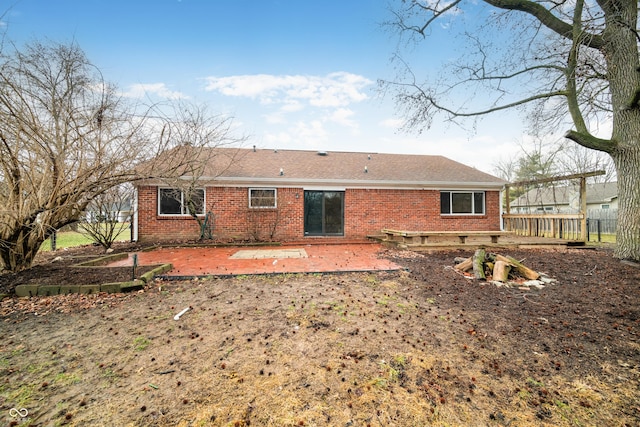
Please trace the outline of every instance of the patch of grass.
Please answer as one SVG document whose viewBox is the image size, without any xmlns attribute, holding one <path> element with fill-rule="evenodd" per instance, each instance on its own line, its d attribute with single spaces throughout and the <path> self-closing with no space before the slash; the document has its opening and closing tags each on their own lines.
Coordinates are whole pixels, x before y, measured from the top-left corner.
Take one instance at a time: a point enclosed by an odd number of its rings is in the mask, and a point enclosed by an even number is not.
<svg viewBox="0 0 640 427">
<path fill-rule="evenodd" d="M 392 362 L 392 364 L 403 367 L 406 365 L 407 361 L 407 360 L 406 356 L 401 354 L 402 355 L 397 355 L 393 357 Z"/>
<path fill-rule="evenodd" d="M 12 392 L 8 393 L 6 397 L 6 402 L 11 402 L 11 407 L 22 408 L 30 407 L 31 399 L 32 401 L 36 388 L 36 386 L 32 384 L 23 384 Z"/>
<path fill-rule="evenodd" d="M 536 380 L 530 377 L 528 378 L 527 378 L 526 382 L 531 385 L 537 387 L 542 387 L 543 385 L 543 383 Z"/>
<path fill-rule="evenodd" d="M 592 244 L 603 243 L 616 243 L 616 235 L 614 234 L 601 234 L 600 237 L 600 242 L 598 242 L 598 237 L 597 233 L 590 233 L 589 239 L 588 243 Z"/>
<path fill-rule="evenodd" d="M 110 381 L 115 381 L 118 377 L 119 379 L 119 374 L 118 374 L 112 370 L 114 369 L 104 367 L 102 371 L 102 377 Z"/>
<path fill-rule="evenodd" d="M 528 390 L 524 389 L 520 389 L 522 390 L 518 391 L 518 397 L 521 399 L 525 401 L 528 401 L 531 396 L 531 394 Z"/>
<path fill-rule="evenodd" d="M 378 278 L 377 276 L 373 274 L 369 274 L 365 279 L 365 282 L 370 285 L 377 285 L 378 283 Z"/>
<path fill-rule="evenodd" d="M 60 249 L 85 245 L 92 244 L 93 240 L 89 237 L 79 232 L 72 231 L 57 232 L 56 243 L 56 248 Z M 118 235 L 115 241 L 126 241 L 130 239 L 130 232 L 128 227 L 124 227 Z M 40 251 L 51 251 L 51 239 L 49 238 L 43 242 L 40 248 Z"/>
<path fill-rule="evenodd" d="M 81 382 L 81 378 L 75 374 L 62 373 L 58 373 L 54 378 L 54 382 L 59 384 L 61 385 L 68 386 L 73 384 L 77 384 Z"/>
<path fill-rule="evenodd" d="M 136 337 L 134 340 L 134 349 L 137 351 L 143 351 L 149 346 L 150 342 L 150 340 L 144 337 Z"/>
<path fill-rule="evenodd" d="M 85 245 L 93 243 L 89 237 L 85 236 L 78 232 L 70 231 L 64 232 L 58 232 L 56 238 L 56 248 L 61 249 L 69 247 L 73 247 Z M 41 251 L 51 251 L 51 237 L 43 242 L 40 248 Z"/>
<path fill-rule="evenodd" d="M 380 299 L 376 301 L 376 303 L 383 306 L 387 306 L 389 302 L 389 298 L 386 296 L 385 296 Z"/>
<path fill-rule="evenodd" d="M 387 379 L 379 377 L 375 377 L 377 378 L 372 379 L 369 383 L 370 386 L 379 388 L 383 388 L 383 389 L 387 387 L 388 383 Z"/>
<path fill-rule="evenodd" d="M 407 304 L 402 303 L 398 303 L 396 304 L 401 314 L 405 314 L 405 313 L 414 311 L 417 309 L 416 305 L 418 304 L 414 303 L 405 303 Z"/>
</svg>

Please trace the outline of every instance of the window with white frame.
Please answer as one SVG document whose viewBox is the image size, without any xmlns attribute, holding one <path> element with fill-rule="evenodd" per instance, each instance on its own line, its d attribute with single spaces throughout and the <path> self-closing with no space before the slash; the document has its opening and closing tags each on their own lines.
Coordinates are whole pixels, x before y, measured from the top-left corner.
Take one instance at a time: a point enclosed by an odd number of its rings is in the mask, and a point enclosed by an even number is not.
<svg viewBox="0 0 640 427">
<path fill-rule="evenodd" d="M 277 192 L 275 188 L 249 188 L 249 208 L 277 208 Z"/>
<path fill-rule="evenodd" d="M 446 215 L 481 215 L 485 213 L 485 192 L 461 191 L 441 191 L 441 214 Z"/>
<path fill-rule="evenodd" d="M 190 215 L 194 213 L 198 215 L 204 215 L 205 205 L 205 193 L 204 189 L 194 189 L 187 191 L 176 188 L 159 188 L 158 195 L 158 211 L 159 215 Z"/>
</svg>

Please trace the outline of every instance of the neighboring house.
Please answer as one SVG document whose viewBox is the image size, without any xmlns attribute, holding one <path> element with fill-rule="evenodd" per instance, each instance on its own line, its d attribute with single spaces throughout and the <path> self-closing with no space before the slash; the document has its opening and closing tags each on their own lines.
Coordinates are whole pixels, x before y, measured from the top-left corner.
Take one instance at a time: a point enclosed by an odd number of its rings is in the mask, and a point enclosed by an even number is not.
<svg viewBox="0 0 640 427">
<path fill-rule="evenodd" d="M 510 203 L 511 213 L 575 213 L 579 211 L 579 190 L 578 186 L 564 186 L 560 187 L 553 187 L 539 188 L 530 190 Z M 587 210 L 602 209 L 618 209 L 618 203 L 617 182 L 609 182 L 607 183 L 587 184 L 586 188 L 587 200 Z"/>
<path fill-rule="evenodd" d="M 197 181 L 196 190 L 191 192 L 191 200 L 203 220 L 208 212 L 212 213 L 213 235 L 217 239 L 297 241 L 314 237 L 335 236 L 356 239 L 379 233 L 384 228 L 420 231 L 500 231 L 500 193 L 505 181 L 441 156 L 284 150 L 215 148 L 217 154 Z M 177 239 L 196 239 L 199 235 L 198 223 L 188 215 L 184 191 L 160 180 L 148 180 L 137 185 L 137 204 L 134 219 L 134 239 L 142 241 Z"/>
<path fill-rule="evenodd" d="M 97 206 L 90 204 L 85 212 L 85 220 L 88 222 L 103 222 L 108 221 L 123 222 L 127 222 L 131 220 L 132 212 L 131 200 L 127 200 L 120 202 L 112 203 L 107 206 Z M 106 213 L 104 209 L 107 209 Z"/>
</svg>

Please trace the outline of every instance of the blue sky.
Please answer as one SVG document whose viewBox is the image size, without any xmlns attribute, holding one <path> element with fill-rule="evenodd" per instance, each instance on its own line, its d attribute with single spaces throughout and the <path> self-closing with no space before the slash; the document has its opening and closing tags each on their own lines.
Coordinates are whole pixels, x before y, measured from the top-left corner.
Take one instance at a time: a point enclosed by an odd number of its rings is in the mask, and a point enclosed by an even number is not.
<svg viewBox="0 0 640 427">
<path fill-rule="evenodd" d="M 30 40 L 75 41 L 110 82 L 117 84 L 126 96 L 154 99 L 181 98 L 208 104 L 211 111 L 233 116 L 235 125 L 250 138 L 246 144 L 264 148 L 375 152 L 442 155 L 490 173 L 498 160 L 519 152 L 518 144 L 524 137 L 520 118 L 510 113 L 483 119 L 473 132 L 436 122 L 432 129 L 421 134 L 408 134 L 398 130 L 401 119 L 391 97 L 381 97 L 376 90 L 377 79 L 393 79 L 395 75 L 390 59 L 399 41 L 380 25 L 391 17 L 385 0 L 146 0 L 17 0 L 10 5 L 2 23 L 8 38 L 19 45 Z M 414 68 L 425 73 L 436 73 L 443 61 L 452 59 L 457 48 L 444 29 L 438 29 L 407 56 Z"/>
</svg>

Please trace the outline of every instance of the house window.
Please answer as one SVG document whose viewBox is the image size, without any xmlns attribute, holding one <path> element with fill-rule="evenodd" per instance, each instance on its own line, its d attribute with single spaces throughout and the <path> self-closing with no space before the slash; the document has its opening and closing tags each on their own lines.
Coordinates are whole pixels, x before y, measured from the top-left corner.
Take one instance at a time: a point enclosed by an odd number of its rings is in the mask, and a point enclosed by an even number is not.
<svg viewBox="0 0 640 427">
<path fill-rule="evenodd" d="M 184 190 L 172 188 L 159 188 L 159 215 L 190 215 L 195 212 L 198 215 L 204 215 L 205 199 L 205 193 L 204 189 L 196 189 L 186 192 Z"/>
<path fill-rule="evenodd" d="M 277 194 L 276 189 L 250 188 L 249 191 L 249 208 L 277 208 Z"/>
<path fill-rule="evenodd" d="M 446 215 L 480 215 L 485 213 L 485 192 L 465 192 L 443 191 L 441 193 L 441 214 Z"/>
<path fill-rule="evenodd" d="M 610 205 L 608 204 L 602 204 L 601 207 L 601 209 L 610 209 Z"/>
</svg>

